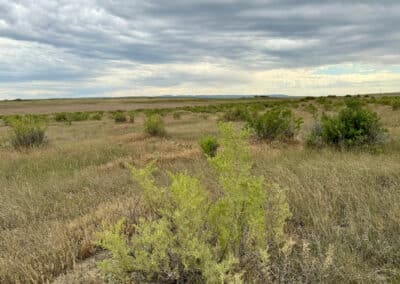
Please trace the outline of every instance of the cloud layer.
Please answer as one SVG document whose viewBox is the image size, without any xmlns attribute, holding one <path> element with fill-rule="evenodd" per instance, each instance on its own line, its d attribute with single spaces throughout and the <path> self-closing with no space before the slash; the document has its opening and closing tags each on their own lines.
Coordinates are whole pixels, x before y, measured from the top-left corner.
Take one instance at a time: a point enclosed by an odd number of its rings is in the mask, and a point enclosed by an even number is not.
<svg viewBox="0 0 400 284">
<path fill-rule="evenodd" d="M 355 93 L 400 90 L 400 16 L 400 2 L 396 0 L 345 1 L 297 0 L 205 0 L 201 1 L 183 0 L 172 1 L 106 0 L 51 0 L 0 0 L 0 98 L 129 95 L 194 94 L 244 94 L 284 93 L 302 95 L 337 93 Z"/>
</svg>

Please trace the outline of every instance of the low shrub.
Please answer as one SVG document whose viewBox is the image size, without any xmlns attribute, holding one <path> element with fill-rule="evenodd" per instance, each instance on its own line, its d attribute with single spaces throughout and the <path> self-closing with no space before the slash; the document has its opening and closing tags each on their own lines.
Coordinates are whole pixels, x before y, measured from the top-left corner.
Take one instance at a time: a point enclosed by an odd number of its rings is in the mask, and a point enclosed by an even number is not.
<svg viewBox="0 0 400 284">
<path fill-rule="evenodd" d="M 216 137 L 207 135 L 208 136 L 203 136 L 199 141 L 199 143 L 200 147 L 205 155 L 209 157 L 214 157 L 216 154 L 219 145 L 218 141 Z"/>
<path fill-rule="evenodd" d="M 116 123 L 120 123 L 125 122 L 127 121 L 127 117 L 125 113 L 123 112 L 121 112 L 117 111 L 119 112 L 114 112 L 113 114 L 113 118 Z"/>
<path fill-rule="evenodd" d="M 90 118 L 90 114 L 87 112 L 72 112 L 74 113 L 69 113 L 68 116 L 69 121 L 84 121 L 89 119 Z"/>
<path fill-rule="evenodd" d="M 131 123 L 134 123 L 135 119 L 135 115 L 136 115 L 135 111 L 130 111 L 126 114 L 128 114 L 129 120 Z"/>
<path fill-rule="evenodd" d="M 69 120 L 68 113 L 64 112 L 60 112 L 62 113 L 56 113 L 54 116 L 54 120 L 58 122 L 68 122 Z"/>
<path fill-rule="evenodd" d="M 160 115 L 154 114 L 153 115 L 147 116 L 144 123 L 144 129 L 145 133 L 149 134 L 153 136 L 164 136 L 166 133 L 164 124 L 162 119 Z"/>
<path fill-rule="evenodd" d="M 45 128 L 42 122 L 33 116 L 27 115 L 20 118 L 21 119 L 16 119 L 11 122 L 12 131 L 11 136 L 11 143 L 15 149 L 23 148 L 29 148 L 42 145 L 45 141 Z"/>
<path fill-rule="evenodd" d="M 222 119 L 224 121 L 243 121 L 249 118 L 249 113 L 248 109 L 244 106 L 236 106 L 234 107 L 229 109 L 223 114 Z"/>
<path fill-rule="evenodd" d="M 177 120 L 181 119 L 181 113 L 179 112 L 175 112 L 173 113 L 173 117 L 176 121 Z"/>
<path fill-rule="evenodd" d="M 320 122 L 316 124 L 313 130 L 307 140 L 307 145 L 312 146 L 332 145 L 342 148 L 347 148 L 357 146 L 374 145 L 383 143 L 386 136 L 387 130 L 383 128 L 377 113 L 371 111 L 362 107 L 362 106 L 357 100 L 350 100 L 346 102 L 346 107 L 339 112 L 336 116 L 330 117 L 324 114 L 321 118 Z"/>
<path fill-rule="evenodd" d="M 96 112 L 91 115 L 90 119 L 93 120 L 102 120 L 104 113 L 105 112 L 100 111 L 102 112 Z"/>
<path fill-rule="evenodd" d="M 286 140 L 291 139 L 299 132 L 303 119 L 295 117 L 290 109 L 278 107 L 275 107 L 261 115 L 255 114 L 250 118 L 246 126 L 251 129 L 255 134 L 258 138 L 271 140 L 280 139 Z"/>
<path fill-rule="evenodd" d="M 393 99 L 393 101 L 391 105 L 392 105 L 392 109 L 395 110 L 400 110 L 400 99 L 399 97 L 395 97 L 397 98 Z"/>
<path fill-rule="evenodd" d="M 190 176 L 186 173 L 170 173 L 171 183 L 168 187 L 158 187 L 152 174 L 155 170 L 151 165 L 143 169 L 132 168 L 132 176 L 142 189 L 142 204 L 148 215 L 144 218 L 140 218 L 133 226 L 134 230 L 128 229 L 133 220 L 122 219 L 116 225 L 106 228 L 98 234 L 99 245 L 111 252 L 111 258 L 98 263 L 101 271 L 107 275 L 112 282 L 140 283 L 264 283 L 272 280 L 269 274 L 269 246 L 283 247 L 285 241 L 284 226 L 290 213 L 284 192 L 277 186 L 266 185 L 263 177 L 252 175 L 249 148 L 246 140 L 247 136 L 246 132 L 236 133 L 232 124 L 220 126 L 222 137 L 222 151 L 209 161 L 216 171 L 218 184 L 218 197 L 212 199 L 198 178 Z M 131 235 L 125 231 L 134 232 Z"/>
</svg>

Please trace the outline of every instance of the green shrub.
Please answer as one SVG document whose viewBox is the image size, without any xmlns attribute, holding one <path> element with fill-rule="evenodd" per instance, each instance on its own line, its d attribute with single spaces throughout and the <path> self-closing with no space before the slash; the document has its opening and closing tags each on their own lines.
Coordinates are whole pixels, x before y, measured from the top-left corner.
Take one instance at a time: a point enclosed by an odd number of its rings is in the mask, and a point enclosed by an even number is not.
<svg viewBox="0 0 400 284">
<path fill-rule="evenodd" d="M 305 110 L 311 114 L 312 114 L 312 115 L 315 119 L 318 115 L 318 108 L 313 104 L 307 104 L 305 108 Z"/>
<path fill-rule="evenodd" d="M 54 120 L 58 122 L 68 122 L 69 120 L 68 114 L 66 112 L 62 112 L 60 113 L 56 113 L 54 116 Z"/>
<path fill-rule="evenodd" d="M 173 113 L 173 117 L 176 121 L 177 120 L 181 119 L 181 113 L 179 112 L 175 112 Z"/>
<path fill-rule="evenodd" d="M 125 113 L 124 112 L 120 112 L 118 111 L 113 113 L 113 118 L 116 123 L 120 123 L 125 122 L 127 121 L 127 117 Z"/>
<path fill-rule="evenodd" d="M 6 126 L 11 126 L 14 121 L 21 119 L 22 116 L 18 115 L 7 115 L 3 117 L 3 120 Z"/>
<path fill-rule="evenodd" d="M 395 110 L 399 110 L 400 108 L 400 99 L 399 97 L 395 97 L 397 98 L 393 99 L 393 101 L 391 105 L 392 105 L 392 109 Z"/>
<path fill-rule="evenodd" d="M 219 145 L 218 141 L 216 137 L 207 135 L 208 136 L 204 136 L 199 140 L 199 144 L 203 152 L 206 156 L 213 157 L 215 156 Z"/>
<path fill-rule="evenodd" d="M 164 136 L 166 133 L 164 124 L 160 115 L 154 114 L 153 115 L 147 116 L 144 123 L 144 129 L 145 133 L 149 134 L 153 136 Z"/>
<path fill-rule="evenodd" d="M 276 139 L 292 139 L 298 132 L 302 123 L 303 122 L 301 118 L 296 118 L 293 114 L 291 110 L 286 108 L 275 107 L 261 115 L 256 114 L 249 119 L 247 126 L 252 129 L 256 136 L 261 139 L 275 140 Z"/>
<path fill-rule="evenodd" d="M 11 122 L 12 131 L 11 136 L 11 143 L 13 147 L 18 149 L 21 148 L 29 148 L 42 145 L 45 141 L 45 128 L 42 121 L 35 117 L 30 115 L 27 115 L 20 118 L 21 119 L 16 119 Z"/>
<path fill-rule="evenodd" d="M 374 145 L 383 143 L 385 139 L 387 130 L 384 129 L 377 114 L 367 109 L 363 108 L 359 102 L 355 100 L 350 100 L 346 102 L 346 107 L 339 112 L 336 116 L 330 117 L 324 114 L 319 123 L 314 128 L 307 140 L 307 145 L 314 146 L 331 145 L 346 148 L 357 146 Z"/>
<path fill-rule="evenodd" d="M 68 114 L 68 120 L 71 121 L 84 121 L 89 119 L 90 118 L 90 114 L 87 112 L 73 112 Z"/>
<path fill-rule="evenodd" d="M 245 120 L 249 117 L 249 113 L 248 109 L 244 106 L 236 106 L 232 108 L 231 108 L 226 111 L 222 117 L 222 120 L 227 121 L 241 121 Z"/>
<path fill-rule="evenodd" d="M 160 187 L 156 184 L 152 173 L 154 169 L 151 165 L 143 169 L 132 168 L 132 175 L 142 188 L 142 204 L 149 214 L 134 224 L 134 232 L 131 237 L 124 232 L 129 220 L 122 220 L 115 225 L 100 232 L 98 236 L 100 246 L 111 252 L 111 258 L 103 261 L 99 264 L 100 269 L 113 281 L 141 283 L 145 282 L 156 283 L 258 283 L 269 282 L 269 245 L 273 244 L 277 247 L 281 247 L 285 239 L 283 228 L 290 214 L 284 193 L 276 186 L 266 186 L 263 177 L 252 176 L 249 148 L 246 142 L 247 132 L 235 133 L 233 125 L 220 125 L 223 150 L 216 157 L 208 159 L 218 175 L 218 198 L 211 198 L 198 179 L 183 173 L 170 174 L 172 182 L 169 187 Z"/>
<path fill-rule="evenodd" d="M 102 120 L 104 113 L 103 111 L 98 111 L 100 112 L 96 112 L 91 115 L 90 119 L 93 120 Z"/>
<path fill-rule="evenodd" d="M 134 123 L 135 119 L 135 115 L 136 115 L 135 111 L 129 111 L 128 113 L 129 121 L 132 123 Z"/>
</svg>

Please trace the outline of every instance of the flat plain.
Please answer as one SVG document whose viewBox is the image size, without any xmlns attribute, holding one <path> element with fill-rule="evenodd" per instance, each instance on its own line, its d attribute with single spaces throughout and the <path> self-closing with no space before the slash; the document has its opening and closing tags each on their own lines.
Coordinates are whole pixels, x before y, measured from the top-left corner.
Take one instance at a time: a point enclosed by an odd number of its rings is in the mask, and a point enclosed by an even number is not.
<svg viewBox="0 0 400 284">
<path fill-rule="evenodd" d="M 42 147 L 23 151 L 13 150 L 7 141 L 10 128 L 0 123 L 0 283 L 7 283 L 101 283 L 105 280 L 96 267 L 95 260 L 107 255 L 96 246 L 95 234 L 104 222 L 112 223 L 123 217 L 133 218 L 142 214 L 138 186 L 132 181 L 127 163 L 140 167 L 152 161 L 161 169 L 175 172 L 184 171 L 200 177 L 203 184 L 210 190 L 216 185 L 214 175 L 198 145 L 199 138 L 205 134 L 218 135 L 217 122 L 221 118 L 222 112 L 209 112 L 181 111 L 179 119 L 170 111 L 163 115 L 167 136 L 153 137 L 143 133 L 144 112 L 138 112 L 133 123 L 116 123 L 108 113 L 100 121 L 90 120 L 68 124 L 49 120 L 47 128 L 48 143 Z M 285 190 L 292 215 L 287 224 L 286 232 L 291 251 L 280 259 L 273 272 L 281 282 L 328 282 L 332 279 L 348 283 L 393 282 L 400 281 L 400 112 L 386 105 L 372 104 L 367 105 L 379 114 L 390 135 L 390 139 L 379 153 L 364 151 L 340 151 L 331 148 L 310 149 L 305 146 L 305 138 L 314 125 L 314 117 L 307 109 L 308 104 L 315 104 L 319 112 L 323 111 L 322 106 L 314 101 L 299 101 L 292 109 L 304 122 L 296 139 L 290 143 L 260 141 L 254 138 L 250 141 L 255 173 L 264 176 L 267 182 L 278 184 Z M 46 101 L 0 102 L 0 114 L 50 113 L 66 111 L 132 110 L 189 106 L 193 107 L 236 102 L 231 100 L 205 101 L 198 100 L 138 99 L 126 100 L 120 99 L 86 100 L 56 100 Z M 168 184 L 168 176 L 156 174 L 157 183 Z M 245 123 L 233 122 L 239 129 Z M 240 103 L 258 102 L 250 99 Z"/>
</svg>

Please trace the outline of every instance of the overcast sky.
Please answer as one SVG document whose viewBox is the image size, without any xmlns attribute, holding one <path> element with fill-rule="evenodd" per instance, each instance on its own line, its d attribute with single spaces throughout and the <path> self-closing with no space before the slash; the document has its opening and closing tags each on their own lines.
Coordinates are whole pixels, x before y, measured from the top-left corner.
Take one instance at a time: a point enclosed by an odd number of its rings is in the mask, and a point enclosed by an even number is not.
<svg viewBox="0 0 400 284">
<path fill-rule="evenodd" d="M 315 0 L 210 0 L 204 1 L 178 0 L 172 1 L 128 0 L 0 0 L 0 99 L 58 97 L 99 96 L 120 96 L 214 94 L 264 94 L 319 95 L 400 91 L 400 0 L 366 0 L 362 1 L 340 0 L 333 1 Z"/>
</svg>

